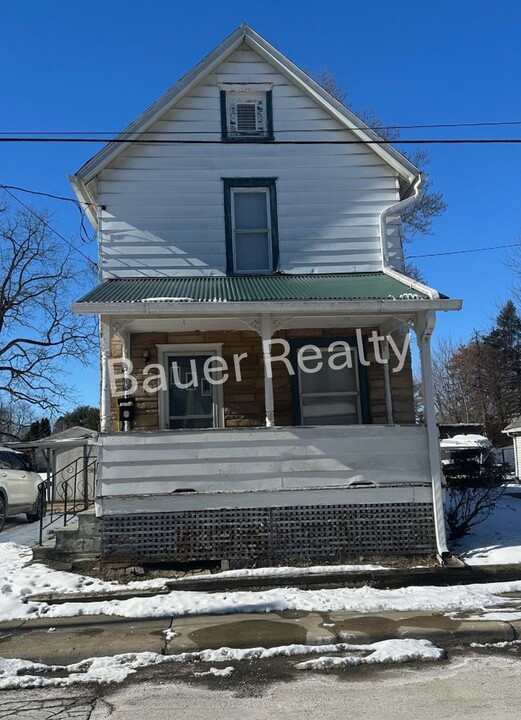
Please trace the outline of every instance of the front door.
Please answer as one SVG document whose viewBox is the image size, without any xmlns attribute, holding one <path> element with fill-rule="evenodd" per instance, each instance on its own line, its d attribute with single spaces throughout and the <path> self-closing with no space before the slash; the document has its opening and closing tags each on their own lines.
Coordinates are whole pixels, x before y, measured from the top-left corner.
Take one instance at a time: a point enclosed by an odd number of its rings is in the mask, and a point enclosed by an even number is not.
<svg viewBox="0 0 521 720">
<path fill-rule="evenodd" d="M 184 429 L 209 428 L 218 426 L 217 386 L 209 383 L 204 377 L 203 369 L 205 361 L 212 355 L 208 353 L 207 355 L 168 355 L 167 362 L 169 385 L 167 408 L 167 428 L 172 429 Z"/>
</svg>

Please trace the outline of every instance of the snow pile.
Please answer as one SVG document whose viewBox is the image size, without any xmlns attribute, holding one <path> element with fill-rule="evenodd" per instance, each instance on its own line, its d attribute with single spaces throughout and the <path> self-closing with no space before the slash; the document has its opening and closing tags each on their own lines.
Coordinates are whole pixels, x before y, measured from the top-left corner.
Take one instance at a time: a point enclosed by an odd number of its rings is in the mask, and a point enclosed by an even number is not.
<svg viewBox="0 0 521 720">
<path fill-rule="evenodd" d="M 271 648 L 226 648 L 190 652 L 167 656 L 151 652 L 121 654 L 110 657 L 91 658 L 66 666 L 50 666 L 25 660 L 0 658 L 0 690 L 19 688 L 31 688 L 93 683 L 106 684 L 121 682 L 141 668 L 164 664 L 201 662 L 210 663 L 266 659 L 277 657 L 289 657 L 328 653 L 355 652 L 364 653 L 359 656 L 336 657 L 328 656 L 297 664 L 297 669 L 325 669 L 333 667 L 345 667 L 363 664 L 402 662 L 417 660 L 440 660 L 446 657 L 445 651 L 424 640 L 406 640 L 391 640 L 364 645 L 341 643 L 321 646 L 305 645 L 290 645 Z M 194 677 L 229 677 L 236 669 L 229 664 L 222 668 L 211 666 L 208 671 L 194 672 Z"/>
<path fill-rule="evenodd" d="M 208 671 L 200 672 L 195 672 L 193 676 L 200 677 L 209 676 L 224 677 L 228 677 L 234 672 L 235 668 L 232 666 L 228 666 L 224 668 L 219 668 L 211 667 Z"/>
<path fill-rule="evenodd" d="M 125 654 L 108 657 L 91 658 L 68 666 L 50 666 L 25 660 L 0 658 L 0 690 L 19 688 L 30 688 L 92 683 L 106 684 L 110 683 L 121 682 L 139 669 L 164 662 L 170 660 L 154 652 L 142 652 L 144 653 Z"/>
<path fill-rule="evenodd" d="M 444 449 L 455 448 L 465 449 L 476 448 L 491 448 L 492 444 L 489 439 L 484 436 L 476 434 L 460 434 L 452 437 L 444 439 L 440 442 L 440 446 Z"/>
<path fill-rule="evenodd" d="M 295 576 L 329 574 L 329 573 L 368 572 L 378 570 L 387 570 L 392 569 L 391 566 L 387 566 L 368 564 L 355 564 L 351 565 L 324 565 L 304 567 L 295 566 L 273 567 L 251 568 L 223 571 L 219 573 L 217 577 L 237 578 L 250 577 L 268 577 L 282 575 L 290 575 Z"/>
<path fill-rule="evenodd" d="M 333 656 L 324 656 L 297 664 L 296 668 L 300 670 L 313 670 L 336 669 L 357 666 L 365 664 L 377 664 L 400 663 L 416 661 L 439 660 L 446 659 L 448 653 L 426 640 L 404 639 L 394 639 L 374 643 L 369 645 L 351 645 L 346 648 L 351 651 L 363 651 L 366 655 L 348 655 L 343 657 Z"/>
<path fill-rule="evenodd" d="M 46 617 L 73 617 L 77 615 L 108 615 L 132 618 L 163 618 L 185 615 L 281 612 L 287 610 L 310 612 L 354 612 L 375 613 L 393 611 L 481 612 L 485 609 L 518 609 L 519 599 L 499 597 L 499 593 L 521 593 L 521 581 L 508 582 L 441 587 L 435 586 L 418 587 L 412 586 L 390 590 L 377 589 L 372 587 L 302 590 L 297 588 L 281 587 L 264 591 L 206 592 L 177 591 L 151 597 L 101 601 L 85 603 L 76 601 L 53 606 L 38 605 L 35 612 Z"/>
</svg>

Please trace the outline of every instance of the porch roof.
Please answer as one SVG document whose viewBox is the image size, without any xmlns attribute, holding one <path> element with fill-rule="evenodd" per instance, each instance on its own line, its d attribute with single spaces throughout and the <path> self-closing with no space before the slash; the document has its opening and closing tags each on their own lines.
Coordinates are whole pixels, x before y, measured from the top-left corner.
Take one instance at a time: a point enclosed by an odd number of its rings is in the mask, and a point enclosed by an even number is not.
<svg viewBox="0 0 521 720">
<path fill-rule="evenodd" d="M 364 273 L 300 275 L 295 274 L 283 275 L 168 277 L 110 279 L 103 282 L 80 299 L 76 304 L 89 305 L 104 303 L 204 303 L 298 301 L 407 300 L 429 300 L 429 295 L 419 289 L 417 284 L 403 276 L 399 279 L 384 272 Z"/>
</svg>

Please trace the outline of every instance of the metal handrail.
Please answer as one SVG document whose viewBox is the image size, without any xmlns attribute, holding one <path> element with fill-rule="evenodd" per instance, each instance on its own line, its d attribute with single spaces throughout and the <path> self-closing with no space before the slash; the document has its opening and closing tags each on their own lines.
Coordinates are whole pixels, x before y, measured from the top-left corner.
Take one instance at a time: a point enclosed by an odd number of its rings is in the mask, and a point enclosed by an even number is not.
<svg viewBox="0 0 521 720">
<path fill-rule="evenodd" d="M 94 497 L 89 497 L 89 470 L 94 469 L 94 473 L 97 466 L 97 459 L 93 459 L 87 462 L 86 458 L 77 458 L 61 468 L 59 472 L 38 484 L 39 500 L 45 506 L 40 514 L 39 545 L 43 545 L 43 530 L 58 520 L 62 518 L 64 527 L 80 512 L 86 510 L 94 504 Z M 58 477 L 66 473 L 71 474 L 68 478 L 57 484 Z M 78 500 L 78 489 L 81 489 L 81 499 Z M 57 491 L 58 486 L 61 492 L 59 498 Z M 47 518 L 47 522 L 43 521 Z"/>
</svg>

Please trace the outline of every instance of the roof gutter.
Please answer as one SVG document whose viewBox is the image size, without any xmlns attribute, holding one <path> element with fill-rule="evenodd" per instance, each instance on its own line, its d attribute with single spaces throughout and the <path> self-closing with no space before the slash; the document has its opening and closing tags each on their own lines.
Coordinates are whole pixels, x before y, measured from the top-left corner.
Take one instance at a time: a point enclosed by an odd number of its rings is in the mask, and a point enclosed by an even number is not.
<svg viewBox="0 0 521 720">
<path fill-rule="evenodd" d="M 269 312 L 279 314 L 288 312 L 305 315 L 311 312 L 320 313 L 335 312 L 350 315 L 413 313 L 429 310 L 449 311 L 461 309 L 462 300 L 445 298 L 433 299 L 408 298 L 402 299 L 339 300 L 301 300 L 241 302 L 159 302 L 155 301 L 115 302 L 77 302 L 72 305 L 73 313 L 90 315 L 99 314 L 146 316 L 179 315 L 184 317 L 214 315 L 218 314 L 226 316 L 249 313 Z"/>
</svg>

